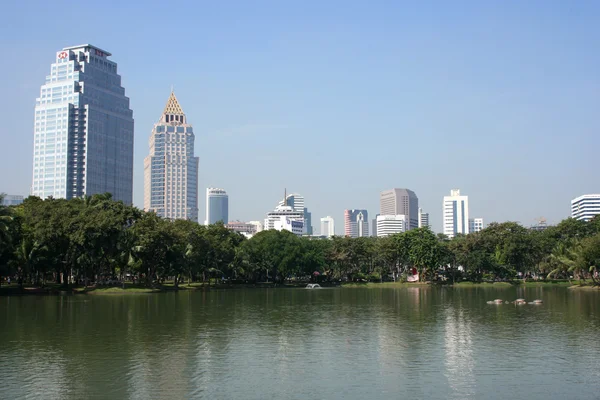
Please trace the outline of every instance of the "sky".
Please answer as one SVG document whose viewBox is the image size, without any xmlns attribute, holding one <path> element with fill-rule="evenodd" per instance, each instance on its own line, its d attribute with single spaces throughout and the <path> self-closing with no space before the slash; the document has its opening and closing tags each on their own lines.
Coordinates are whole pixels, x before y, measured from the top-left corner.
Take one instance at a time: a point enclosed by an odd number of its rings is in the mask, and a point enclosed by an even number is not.
<svg viewBox="0 0 600 400">
<path fill-rule="evenodd" d="M 585 193 L 600 193 L 596 155 L 600 145 L 598 109 L 600 102 L 600 1 L 526 1 L 415 1 L 252 1 L 130 1 L 74 2 L 37 0 L 5 3 L 0 26 L 0 51 L 5 60 L 0 65 L 0 106 L 3 122 L 0 137 L 0 192 L 27 195 L 31 186 L 34 103 L 57 52 L 64 47 L 88 43 L 111 52 L 135 117 L 134 204 L 143 207 L 143 159 L 148 153 L 148 140 L 153 124 L 159 120 L 172 87 L 196 134 L 195 154 L 199 157 L 199 221 L 205 218 L 205 187 L 223 187 L 229 194 L 230 220 L 262 220 L 283 196 L 284 189 L 304 195 L 317 233 L 320 229 L 319 218 L 329 215 L 335 219 L 337 233 L 343 233 L 343 210 L 350 208 L 367 209 L 371 218 L 379 212 L 379 191 L 396 187 L 413 189 L 437 233 L 442 230 L 442 200 L 454 187 L 469 196 L 470 217 L 483 217 L 486 222 L 517 221 L 528 227 L 540 216 L 554 224 L 570 215 L 570 199 Z"/>
</svg>

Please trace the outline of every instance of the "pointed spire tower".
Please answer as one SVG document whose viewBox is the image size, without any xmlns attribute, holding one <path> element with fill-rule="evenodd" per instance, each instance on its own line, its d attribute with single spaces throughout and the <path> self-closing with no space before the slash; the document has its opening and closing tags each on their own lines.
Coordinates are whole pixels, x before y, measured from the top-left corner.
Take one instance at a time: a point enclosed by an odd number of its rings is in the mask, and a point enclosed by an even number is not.
<svg viewBox="0 0 600 400">
<path fill-rule="evenodd" d="M 172 90 L 164 110 L 162 116 L 161 121 L 166 123 L 185 124 L 186 122 L 186 118 L 184 113 L 173 91 Z"/>
<path fill-rule="evenodd" d="M 185 115 L 172 89 L 170 95 L 160 120 L 155 124 L 149 140 L 149 154 L 144 161 L 144 209 L 154 211 L 159 216 L 169 219 L 187 219 L 198 222 L 198 157 L 194 157 L 194 144 L 195 138 L 192 126 L 187 123 Z"/>
</svg>

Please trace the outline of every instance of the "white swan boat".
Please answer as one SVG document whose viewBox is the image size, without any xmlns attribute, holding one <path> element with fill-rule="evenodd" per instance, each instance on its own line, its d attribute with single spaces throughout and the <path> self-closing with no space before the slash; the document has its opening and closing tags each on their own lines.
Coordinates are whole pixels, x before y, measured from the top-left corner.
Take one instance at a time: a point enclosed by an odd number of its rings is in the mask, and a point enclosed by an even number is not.
<svg viewBox="0 0 600 400">
<path fill-rule="evenodd" d="M 309 283 L 308 285 L 307 283 L 306 289 L 321 289 L 321 286 L 319 284 L 315 284 Z"/>
</svg>

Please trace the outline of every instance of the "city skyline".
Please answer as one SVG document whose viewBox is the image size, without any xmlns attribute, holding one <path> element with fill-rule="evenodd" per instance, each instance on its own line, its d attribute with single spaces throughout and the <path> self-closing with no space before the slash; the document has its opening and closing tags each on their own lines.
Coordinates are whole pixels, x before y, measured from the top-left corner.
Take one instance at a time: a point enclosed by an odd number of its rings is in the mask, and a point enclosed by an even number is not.
<svg viewBox="0 0 600 400">
<path fill-rule="evenodd" d="M 580 194 L 598 192 L 595 173 L 588 168 L 595 156 L 592 149 L 598 145 L 595 105 L 599 102 L 597 67 L 599 58 L 593 51 L 597 29 L 590 17 L 598 14 L 598 5 L 578 4 L 576 13 L 567 5 L 533 2 L 496 9 L 490 5 L 440 5 L 433 13 L 420 3 L 408 9 L 395 4 L 343 9 L 331 5 L 318 8 L 309 2 L 304 8 L 285 5 L 228 10 L 217 4 L 204 7 L 199 16 L 183 15 L 179 41 L 174 42 L 147 23 L 161 17 L 162 11 L 152 8 L 116 14 L 86 3 L 77 12 L 87 12 L 105 20 L 110 28 L 91 25 L 73 15 L 69 24 L 44 31 L 41 16 L 30 12 L 24 3 L 8 4 L 6 12 L 20 22 L 20 40 L 0 43 L 4 54 L 18 55 L 28 48 L 26 63 L 8 62 L 1 66 L 5 95 L 0 104 L 7 116 L 2 134 L 1 167 L 12 172 L 0 180 L 1 191 L 27 196 L 33 172 L 30 156 L 33 146 L 31 115 L 40 86 L 56 51 L 72 44 L 89 42 L 114 53 L 135 120 L 133 203 L 143 208 L 143 160 L 156 112 L 164 107 L 164 94 L 173 84 L 190 120 L 195 122 L 197 154 L 200 158 L 199 191 L 211 185 L 228 188 L 232 220 L 261 219 L 282 186 L 293 187 L 311 201 L 310 209 L 314 216 L 330 215 L 341 223 L 345 207 L 362 207 L 374 215 L 378 209 L 377 192 L 390 187 L 409 187 L 419 195 L 419 206 L 429 212 L 433 231 L 441 231 L 440 199 L 451 187 L 459 187 L 471 197 L 471 214 L 489 221 L 517 221 L 528 227 L 543 215 L 551 225 L 570 215 L 569 201 Z M 169 48 L 174 53 L 186 54 L 186 62 L 174 63 L 168 58 L 152 57 L 157 48 Z M 49 8 L 43 18 L 59 20 L 76 11 L 61 6 Z M 293 149 L 300 137 L 306 149 L 293 163 L 283 149 Z M 215 29 L 233 18 L 242 22 L 212 39 Z M 587 144 L 576 154 L 563 152 L 575 141 Z M 205 196 L 199 196 L 199 209 L 204 210 Z M 399 149 L 410 149 L 396 162 Z M 0 28 L 10 38 L 10 24 Z M 507 29 L 488 29 L 500 23 Z M 378 154 L 367 162 L 366 154 Z M 541 8 L 547 19 L 538 18 Z M 203 40 L 187 40 L 189 35 Z"/>
</svg>

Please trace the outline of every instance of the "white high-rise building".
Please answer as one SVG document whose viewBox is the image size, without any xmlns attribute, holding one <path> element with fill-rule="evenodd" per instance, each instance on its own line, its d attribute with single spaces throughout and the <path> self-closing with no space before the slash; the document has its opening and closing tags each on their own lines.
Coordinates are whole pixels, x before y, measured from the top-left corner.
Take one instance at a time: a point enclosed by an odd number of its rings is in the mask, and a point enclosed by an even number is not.
<svg viewBox="0 0 600 400">
<path fill-rule="evenodd" d="M 304 220 L 295 220 L 285 216 L 279 216 L 279 218 L 274 220 L 274 225 L 273 229 L 280 231 L 285 230 L 289 231 L 299 236 L 303 235 L 304 229 Z"/>
<path fill-rule="evenodd" d="M 31 194 L 43 198 L 51 197 L 68 199 L 102 193 L 111 193 L 113 198 L 131 205 L 133 186 L 133 155 L 134 125 L 133 114 L 117 71 L 117 64 L 109 58 L 111 53 L 89 44 L 63 48 L 57 52 L 49 74 L 41 88 L 35 105 L 33 170 Z"/>
<path fill-rule="evenodd" d="M 228 219 L 228 195 L 224 189 L 218 188 L 206 188 L 206 216 L 205 225 L 209 225 L 221 222 L 227 225 Z"/>
<path fill-rule="evenodd" d="M 313 229 L 312 225 L 311 214 L 305 206 L 305 200 L 303 196 L 299 194 L 295 193 L 290 194 L 285 196 L 285 203 L 284 200 L 279 201 L 279 206 L 284 206 L 284 205 L 292 207 L 296 212 L 302 212 L 304 215 L 304 234 L 313 235 Z"/>
<path fill-rule="evenodd" d="M 576 198 L 571 201 L 571 214 L 572 218 L 579 220 L 589 221 L 595 216 L 600 214 L 600 194 L 586 194 Z"/>
<path fill-rule="evenodd" d="M 376 219 L 377 221 L 377 236 L 380 237 L 388 236 L 393 234 L 400 233 L 407 231 L 409 227 L 409 221 L 406 215 L 378 215 Z"/>
<path fill-rule="evenodd" d="M 443 233 L 450 238 L 454 237 L 457 234 L 463 234 L 465 235 L 469 233 L 469 213 L 468 196 L 461 195 L 459 189 L 455 189 L 451 191 L 450 196 L 444 196 L 443 203 Z"/>
<path fill-rule="evenodd" d="M 194 157 L 194 135 L 192 126 L 187 123 L 186 117 L 173 92 L 171 93 L 159 122 L 154 125 L 149 141 L 149 154 L 144 161 L 144 210 L 153 211 L 161 217 L 171 219 L 186 219 L 198 222 L 198 157 Z"/>
<path fill-rule="evenodd" d="M 285 203 L 283 200 L 279 202 L 274 211 L 267 213 L 267 218 L 265 218 L 264 226 L 264 230 L 276 229 L 276 222 L 281 224 L 281 217 L 285 217 L 291 221 L 302 221 L 304 230 L 305 217 L 304 198 L 301 196 L 296 194 L 292 195 L 284 195 Z M 289 198 L 293 195 L 292 200 Z"/>
<path fill-rule="evenodd" d="M 470 218 L 469 221 L 469 233 L 474 233 L 479 232 L 484 229 L 484 225 L 483 218 Z"/>
<path fill-rule="evenodd" d="M 419 228 L 426 227 L 430 227 L 429 220 L 429 213 L 424 213 L 422 208 L 419 208 L 418 211 L 418 219 L 419 221 L 418 226 Z"/>
<path fill-rule="evenodd" d="M 334 220 L 331 216 L 329 216 L 321 218 L 321 230 L 320 232 L 321 236 L 331 237 L 335 235 L 335 231 Z"/>
</svg>

